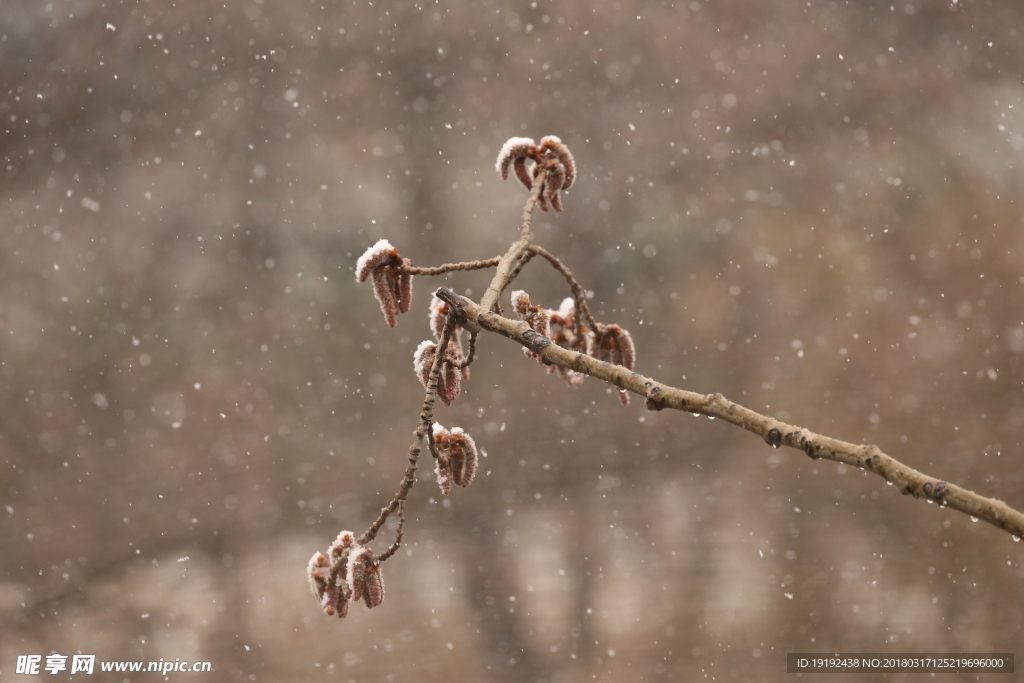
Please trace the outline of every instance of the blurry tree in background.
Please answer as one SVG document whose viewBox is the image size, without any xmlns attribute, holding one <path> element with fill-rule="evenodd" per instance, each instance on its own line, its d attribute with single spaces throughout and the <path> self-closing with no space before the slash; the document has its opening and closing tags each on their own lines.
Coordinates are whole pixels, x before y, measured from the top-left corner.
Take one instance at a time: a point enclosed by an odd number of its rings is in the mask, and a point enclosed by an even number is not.
<svg viewBox="0 0 1024 683">
<path fill-rule="evenodd" d="M 631 329 L 642 372 L 699 392 L 719 391 L 756 409 L 847 440 L 876 443 L 908 464 L 1021 507 L 1024 418 L 1024 119 L 1024 9 L 1002 2 L 525 2 L 128 2 L 11 0 L 0 18 L 0 376 L 3 525 L 0 529 L 0 672 L 12 672 L 17 655 L 85 652 L 107 660 L 209 660 L 224 680 L 361 681 L 784 680 L 786 651 L 1010 652 L 1022 643 L 1024 548 L 995 528 L 908 500 L 863 472 L 776 450 L 725 424 L 618 405 L 599 381 L 571 391 L 503 340 L 485 339 L 462 398 L 437 419 L 469 428 L 487 455 L 473 487 L 441 502 L 432 483 L 413 489 L 405 545 L 389 568 L 386 606 L 330 622 L 307 594 L 303 562 L 341 528 L 365 528 L 393 492 L 423 395 L 410 361 L 416 344 L 428 336 L 426 290 L 392 332 L 352 274 L 357 255 L 385 236 L 418 266 L 495 256 L 517 237 L 522 198 L 493 173 L 494 152 L 510 136 L 556 133 L 573 149 L 582 172 L 559 214 L 538 217 L 533 234 L 592 289 L 595 314 Z M 536 294 L 565 292 L 557 273 L 531 267 L 521 285 Z M 480 295 L 489 273 L 454 274 L 433 282 Z"/>
</svg>

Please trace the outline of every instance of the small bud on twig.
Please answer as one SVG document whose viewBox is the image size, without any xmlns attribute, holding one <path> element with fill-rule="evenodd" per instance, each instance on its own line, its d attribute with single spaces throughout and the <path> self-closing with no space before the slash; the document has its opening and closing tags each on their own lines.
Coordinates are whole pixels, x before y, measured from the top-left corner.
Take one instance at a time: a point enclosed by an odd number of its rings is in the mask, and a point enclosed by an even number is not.
<svg viewBox="0 0 1024 683">
<path fill-rule="evenodd" d="M 512 293 L 512 304 L 520 319 L 526 322 L 532 330 L 543 336 L 549 336 L 550 311 L 539 306 L 533 305 L 528 294 L 522 290 L 517 290 Z M 537 353 L 523 346 L 523 354 L 529 358 L 535 358 L 539 361 L 543 362 Z"/>
</svg>

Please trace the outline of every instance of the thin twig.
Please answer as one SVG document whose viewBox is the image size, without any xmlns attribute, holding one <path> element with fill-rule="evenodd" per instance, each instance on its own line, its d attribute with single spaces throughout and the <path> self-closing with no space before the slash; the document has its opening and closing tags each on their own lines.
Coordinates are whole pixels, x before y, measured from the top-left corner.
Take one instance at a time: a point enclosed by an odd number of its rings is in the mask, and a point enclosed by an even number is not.
<svg viewBox="0 0 1024 683">
<path fill-rule="evenodd" d="M 462 361 L 456 364 L 456 368 L 463 369 L 469 366 L 475 358 L 476 350 L 476 343 L 479 332 L 477 330 L 470 333 L 468 344 L 468 353 Z"/>
<path fill-rule="evenodd" d="M 920 472 L 883 453 L 877 445 L 859 445 L 828 437 L 756 412 L 733 402 L 717 393 L 705 395 L 672 387 L 619 366 L 597 360 L 583 353 L 562 348 L 530 329 L 526 323 L 502 317 L 446 288 L 441 288 L 435 294 L 448 303 L 452 312 L 464 319 L 460 323 L 500 334 L 519 343 L 540 356 L 546 362 L 599 378 L 647 399 L 649 410 L 676 409 L 718 418 L 757 434 L 773 447 L 787 446 L 801 450 L 814 459 L 823 458 L 871 471 L 894 485 L 903 494 L 930 500 L 985 521 L 1012 534 L 1017 540 L 1024 535 L 1024 514 L 1000 500 L 986 497 L 967 489 Z"/>
<path fill-rule="evenodd" d="M 511 245 L 509 249 L 499 260 L 495 274 L 481 300 L 481 304 L 488 309 L 492 309 L 509 281 L 510 274 L 531 242 L 529 240 L 532 214 L 538 202 L 547 172 L 542 169 L 534 179 L 532 190 L 523 210 L 523 225 L 520 239 Z"/>
<path fill-rule="evenodd" d="M 537 254 L 531 249 L 522 254 L 519 260 L 510 272 L 508 276 L 508 282 L 506 285 L 512 282 L 515 278 L 519 276 L 522 270 L 533 258 Z"/>
<path fill-rule="evenodd" d="M 585 291 L 565 264 L 555 256 L 539 245 L 531 244 L 528 248 L 529 252 L 542 256 L 550 262 L 566 279 L 571 289 L 576 305 L 576 309 L 582 316 L 576 315 L 575 332 L 578 338 L 582 339 L 582 319 L 585 318 L 590 330 L 597 332 L 598 324 L 592 315 L 586 302 Z"/>
<path fill-rule="evenodd" d="M 530 195 L 523 209 L 523 222 L 521 234 L 521 239 L 528 242 L 530 238 L 532 215 L 540 198 L 544 183 L 548 175 L 547 169 L 542 168 L 533 179 L 533 182 Z"/>
<path fill-rule="evenodd" d="M 362 546 L 373 540 L 381 527 L 386 521 L 389 515 L 399 508 L 407 498 L 409 491 L 415 483 L 415 473 L 424 438 L 430 432 L 433 416 L 433 410 L 436 399 L 437 387 L 443 364 L 443 355 L 448 346 L 455 323 L 454 318 L 450 315 L 446 320 L 437 345 L 414 440 L 409 449 L 408 464 L 398 491 L 388 505 L 384 507 L 376 520 L 356 541 Z"/>
<path fill-rule="evenodd" d="M 377 558 L 378 565 L 390 558 L 400 547 L 402 539 L 405 520 L 404 510 L 405 504 L 404 500 L 400 502 L 397 510 L 397 514 L 399 521 L 396 532 L 396 536 L 395 540 L 389 548 L 382 555 Z"/>
<path fill-rule="evenodd" d="M 489 259 L 448 264 L 444 264 L 436 267 L 419 267 L 403 264 L 400 268 L 405 272 L 414 275 L 433 276 L 458 271 L 470 271 L 494 267 L 499 263 L 500 256 Z"/>
</svg>

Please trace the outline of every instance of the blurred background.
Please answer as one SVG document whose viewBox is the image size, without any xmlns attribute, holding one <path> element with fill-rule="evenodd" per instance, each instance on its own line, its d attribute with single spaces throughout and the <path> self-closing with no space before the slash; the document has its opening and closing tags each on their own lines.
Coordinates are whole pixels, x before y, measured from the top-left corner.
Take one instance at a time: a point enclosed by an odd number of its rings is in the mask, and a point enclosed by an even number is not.
<svg viewBox="0 0 1024 683">
<path fill-rule="evenodd" d="M 495 174 L 494 158 L 507 137 L 559 135 L 574 152 L 581 173 L 560 214 L 538 215 L 535 239 L 561 257 L 590 291 L 597 318 L 632 330 L 641 372 L 690 391 L 712 392 L 815 431 L 880 448 L 916 468 L 1024 508 L 1024 117 L 1024 9 L 1007 2 L 570 1 L 204 2 L 8 0 L 0 20 L 0 402 L 0 673 L 12 674 L 18 654 L 95 654 L 99 660 L 209 660 L 219 681 L 786 681 L 786 652 L 1024 652 L 1024 545 L 986 523 L 903 496 L 876 476 L 766 444 L 740 429 L 683 413 L 622 406 L 600 381 L 571 390 L 501 337 L 485 336 L 462 396 L 435 419 L 468 430 L 487 454 L 475 484 L 442 501 L 427 464 L 410 498 L 404 548 L 385 566 L 387 598 L 379 610 L 355 606 L 345 621 L 325 617 L 306 585 L 305 562 L 344 529 L 362 532 L 399 487 L 423 393 L 412 369 L 412 350 L 426 337 L 429 291 L 443 284 L 478 297 L 491 277 L 487 271 L 416 280 L 413 312 L 389 330 L 367 285 L 354 281 L 355 258 L 382 236 L 419 266 L 499 255 L 517 236 L 525 190 Z M 553 308 L 568 294 L 561 278 L 537 259 L 516 283 Z"/>
</svg>

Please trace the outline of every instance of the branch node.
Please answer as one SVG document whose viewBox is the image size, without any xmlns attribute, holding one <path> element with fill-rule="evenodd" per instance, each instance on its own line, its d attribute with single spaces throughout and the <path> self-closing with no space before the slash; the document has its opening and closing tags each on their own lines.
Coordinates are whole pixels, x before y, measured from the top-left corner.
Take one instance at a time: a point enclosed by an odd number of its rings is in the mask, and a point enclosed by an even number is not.
<svg viewBox="0 0 1024 683">
<path fill-rule="evenodd" d="M 645 404 L 647 409 L 650 411 L 659 411 L 663 410 L 666 406 L 661 402 L 655 400 L 654 398 L 648 397 Z"/>
<path fill-rule="evenodd" d="M 538 353 L 552 344 L 551 339 L 528 328 L 523 334 L 523 343 L 533 352 Z"/>
<path fill-rule="evenodd" d="M 943 502 L 948 486 L 945 481 L 938 481 L 936 482 L 926 482 L 922 487 L 923 493 L 929 498 L 939 502 Z"/>
<path fill-rule="evenodd" d="M 804 449 L 807 455 L 812 459 L 816 460 L 821 457 L 817 451 L 820 447 L 816 444 L 810 441 L 806 441 L 804 444 Z"/>
<path fill-rule="evenodd" d="M 767 443 L 774 448 L 778 448 L 781 445 L 783 436 L 781 432 L 778 428 L 772 427 L 766 434 L 764 438 Z"/>
</svg>

